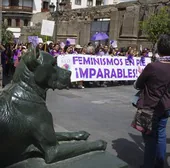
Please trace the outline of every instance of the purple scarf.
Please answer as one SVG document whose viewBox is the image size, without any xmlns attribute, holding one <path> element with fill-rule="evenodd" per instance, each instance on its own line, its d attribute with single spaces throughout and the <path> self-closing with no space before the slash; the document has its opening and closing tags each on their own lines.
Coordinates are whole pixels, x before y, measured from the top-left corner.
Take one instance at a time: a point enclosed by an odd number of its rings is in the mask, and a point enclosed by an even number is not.
<svg viewBox="0 0 170 168">
<path fill-rule="evenodd" d="M 61 54 L 59 51 L 52 50 L 50 53 L 53 57 Z"/>
<path fill-rule="evenodd" d="M 131 63 L 133 59 L 133 56 L 129 54 L 127 58 L 129 61 Z"/>
</svg>

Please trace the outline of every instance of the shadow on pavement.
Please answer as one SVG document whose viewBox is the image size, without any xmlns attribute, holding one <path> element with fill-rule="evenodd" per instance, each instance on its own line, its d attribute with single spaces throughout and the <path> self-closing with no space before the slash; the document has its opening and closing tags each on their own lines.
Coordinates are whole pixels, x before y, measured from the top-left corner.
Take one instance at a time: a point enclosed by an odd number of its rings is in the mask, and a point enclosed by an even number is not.
<svg viewBox="0 0 170 168">
<path fill-rule="evenodd" d="M 130 141 L 126 139 L 122 138 L 115 140 L 112 141 L 112 147 L 117 153 L 117 157 L 129 164 L 130 166 L 134 168 L 138 168 L 142 165 L 143 161 L 143 157 L 144 147 L 143 141 L 141 136 L 135 135 L 129 133 L 129 135 L 133 140 L 134 141 Z M 168 164 L 167 160 L 170 155 L 170 153 L 167 153 L 166 159 L 165 168 L 170 168 L 170 166 Z M 167 144 L 170 144 L 170 139 L 167 139 Z"/>
</svg>

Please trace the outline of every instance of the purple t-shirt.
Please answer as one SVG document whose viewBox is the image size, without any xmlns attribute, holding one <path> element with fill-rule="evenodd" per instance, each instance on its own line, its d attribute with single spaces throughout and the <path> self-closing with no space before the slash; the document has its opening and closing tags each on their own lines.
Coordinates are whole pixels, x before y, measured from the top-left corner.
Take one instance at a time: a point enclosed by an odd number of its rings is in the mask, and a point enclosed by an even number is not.
<svg viewBox="0 0 170 168">
<path fill-rule="evenodd" d="M 15 62 L 18 58 L 18 55 L 21 54 L 21 50 L 18 49 L 14 51 L 13 59 Z"/>
</svg>

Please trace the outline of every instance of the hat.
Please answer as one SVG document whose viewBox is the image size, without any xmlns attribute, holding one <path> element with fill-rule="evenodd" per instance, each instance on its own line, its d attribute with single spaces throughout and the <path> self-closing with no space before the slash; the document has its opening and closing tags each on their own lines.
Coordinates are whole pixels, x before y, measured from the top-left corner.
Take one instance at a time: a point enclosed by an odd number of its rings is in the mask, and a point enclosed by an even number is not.
<svg viewBox="0 0 170 168">
<path fill-rule="evenodd" d="M 22 49 L 27 49 L 26 46 L 22 46 Z"/>
<path fill-rule="evenodd" d="M 80 45 L 76 45 L 75 48 L 79 49 L 83 49 L 82 48 Z"/>
</svg>

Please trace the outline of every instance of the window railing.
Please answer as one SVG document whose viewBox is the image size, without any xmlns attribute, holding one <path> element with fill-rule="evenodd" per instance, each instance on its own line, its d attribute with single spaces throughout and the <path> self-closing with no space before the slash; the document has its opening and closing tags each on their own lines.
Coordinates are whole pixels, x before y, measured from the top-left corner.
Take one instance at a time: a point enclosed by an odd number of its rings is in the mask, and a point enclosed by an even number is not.
<svg viewBox="0 0 170 168">
<path fill-rule="evenodd" d="M 19 11 L 28 12 L 32 12 L 33 10 L 33 8 L 32 7 L 24 6 L 3 6 L 2 9 L 2 11 Z"/>
</svg>

